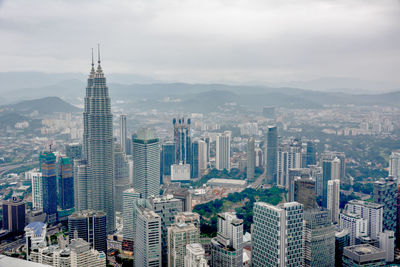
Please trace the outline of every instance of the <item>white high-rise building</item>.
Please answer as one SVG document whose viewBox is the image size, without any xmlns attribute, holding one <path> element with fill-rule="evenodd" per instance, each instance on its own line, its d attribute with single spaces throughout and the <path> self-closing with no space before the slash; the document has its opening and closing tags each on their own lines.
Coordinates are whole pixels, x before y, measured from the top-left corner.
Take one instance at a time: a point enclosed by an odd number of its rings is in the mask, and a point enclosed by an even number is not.
<svg viewBox="0 0 400 267">
<path fill-rule="evenodd" d="M 331 173 L 331 178 L 332 180 L 337 179 L 341 180 L 340 179 L 341 175 L 341 160 L 337 157 L 336 157 L 332 160 Z"/>
<path fill-rule="evenodd" d="M 80 238 L 71 240 L 70 249 L 71 267 L 91 266 L 96 267 L 106 267 L 106 256 L 103 252 L 99 252 L 91 248 L 89 243 L 84 240 Z"/>
<path fill-rule="evenodd" d="M 340 213 L 339 218 L 340 223 L 339 224 L 341 229 L 347 229 L 349 230 L 350 240 L 350 246 L 355 245 L 355 242 L 356 238 L 361 236 L 367 233 L 367 227 L 368 223 L 366 219 L 363 219 L 360 215 L 352 213 L 346 212 L 342 213 Z"/>
<path fill-rule="evenodd" d="M 393 151 L 391 154 L 389 164 L 389 176 L 395 177 L 396 178 L 400 178 L 400 151 Z"/>
<path fill-rule="evenodd" d="M 395 236 L 394 231 L 391 231 L 387 230 L 379 234 L 379 247 L 384 250 L 385 250 L 386 254 L 386 262 L 389 263 L 394 261 L 395 241 Z"/>
<path fill-rule="evenodd" d="M 142 198 L 148 198 L 152 196 L 159 196 L 160 184 L 160 160 L 159 139 L 155 137 L 153 130 L 145 128 L 147 129 L 140 129 L 137 134 L 137 138 L 132 140 L 134 169 L 133 174 L 133 187 L 139 194 L 140 192 Z"/>
<path fill-rule="evenodd" d="M 301 148 L 300 144 L 292 143 L 290 144 L 286 144 L 278 148 L 277 161 L 277 184 L 284 187 L 288 190 L 290 188 L 289 173 L 289 169 L 296 169 L 301 168 L 302 164 L 302 157 Z"/>
<path fill-rule="evenodd" d="M 132 246 L 133 245 L 134 235 L 134 226 L 133 228 L 134 221 L 133 217 L 134 213 L 133 211 L 134 207 L 134 200 L 140 198 L 140 194 L 133 189 L 134 188 L 130 188 L 123 191 L 123 238 L 125 242 L 129 242 Z"/>
<path fill-rule="evenodd" d="M 275 206 L 262 202 L 256 202 L 254 205 L 254 221 L 252 235 L 252 263 L 254 267 L 293 267 L 302 266 L 303 262 L 303 205 L 296 202 L 291 202 L 282 204 Z"/>
<path fill-rule="evenodd" d="M 217 136 L 216 143 L 216 169 L 220 170 L 224 170 L 225 169 L 229 171 L 230 169 L 230 139 L 229 135 L 225 134 L 220 135 L 222 136 Z"/>
<path fill-rule="evenodd" d="M 218 214 L 218 232 L 216 238 L 211 239 L 211 248 L 212 254 L 211 265 L 214 266 L 239 267 L 243 265 L 243 220 L 237 218 L 234 213 L 225 212 L 225 213 Z"/>
<path fill-rule="evenodd" d="M 194 244 L 188 244 L 186 247 L 186 251 L 185 262 L 184 267 L 208 267 L 207 261 L 205 258 L 205 251 L 201 244 L 197 243 L 192 243 Z"/>
<path fill-rule="evenodd" d="M 373 239 L 377 239 L 382 231 L 383 225 L 383 205 L 359 200 L 351 200 L 346 204 L 345 209 L 348 212 L 358 214 L 362 218 L 367 220 L 367 235 Z"/>
<path fill-rule="evenodd" d="M 198 154 L 199 160 L 199 177 L 201 177 L 204 173 L 207 168 L 208 164 L 208 159 L 207 161 L 208 155 L 207 144 L 204 140 L 200 140 L 198 141 L 199 145 L 199 156 Z"/>
<path fill-rule="evenodd" d="M 27 260 L 31 260 L 30 255 L 33 248 L 38 247 L 42 247 L 46 246 L 47 225 L 41 222 L 32 222 L 25 227 L 25 234 L 26 242 L 25 246 L 26 250 Z"/>
<path fill-rule="evenodd" d="M 126 153 L 127 139 L 127 130 L 126 115 L 122 114 L 121 116 L 120 114 L 120 144 L 123 152 Z"/>
<path fill-rule="evenodd" d="M 339 219 L 339 215 L 340 211 L 339 207 L 340 201 L 340 180 L 338 179 L 334 179 L 336 180 L 332 180 L 328 181 L 328 185 L 327 191 L 328 195 L 327 202 L 327 209 L 330 213 L 332 220 L 332 222 L 337 223 Z"/>
<path fill-rule="evenodd" d="M 186 254 L 186 245 L 194 243 L 198 243 L 200 239 L 200 232 L 198 227 L 193 224 L 180 223 L 176 223 L 168 228 L 168 267 L 184 267 L 184 258 Z"/>
<path fill-rule="evenodd" d="M 42 173 L 37 171 L 38 170 L 34 170 L 25 173 L 25 179 L 30 180 L 31 180 L 32 186 L 32 208 L 35 210 L 42 210 L 43 205 L 42 190 Z"/>
<path fill-rule="evenodd" d="M 136 217 L 135 237 L 134 242 L 135 246 L 134 251 L 134 260 L 135 266 L 150 267 L 161 266 L 161 262 L 162 258 L 161 249 L 162 242 L 161 237 L 161 220 L 160 216 L 153 211 L 147 208 L 141 207 L 137 207 L 135 212 L 136 214 L 135 219 Z"/>
</svg>

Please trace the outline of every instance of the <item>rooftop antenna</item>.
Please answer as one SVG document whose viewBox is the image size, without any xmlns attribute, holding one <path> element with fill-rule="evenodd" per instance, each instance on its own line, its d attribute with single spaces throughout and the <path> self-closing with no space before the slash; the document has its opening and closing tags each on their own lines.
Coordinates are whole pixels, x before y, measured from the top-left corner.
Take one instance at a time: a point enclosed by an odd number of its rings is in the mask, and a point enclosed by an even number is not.
<svg viewBox="0 0 400 267">
<path fill-rule="evenodd" d="M 100 58 L 100 45 L 98 42 L 98 63 L 99 65 L 101 61 Z"/>
</svg>

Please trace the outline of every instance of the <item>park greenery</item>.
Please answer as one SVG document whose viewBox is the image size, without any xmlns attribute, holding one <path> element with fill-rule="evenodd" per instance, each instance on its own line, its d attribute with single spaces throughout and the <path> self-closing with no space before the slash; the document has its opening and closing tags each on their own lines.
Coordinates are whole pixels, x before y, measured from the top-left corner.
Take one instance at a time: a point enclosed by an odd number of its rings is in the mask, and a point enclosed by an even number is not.
<svg viewBox="0 0 400 267">
<path fill-rule="evenodd" d="M 194 206 L 193 212 L 200 214 L 201 218 L 201 223 L 200 227 L 202 234 L 211 237 L 216 235 L 217 229 L 217 214 L 223 212 L 232 211 L 236 212 L 238 218 L 243 219 L 244 223 L 244 231 L 249 233 L 251 224 L 253 223 L 253 210 L 254 202 L 260 201 L 275 205 L 279 204 L 283 199 L 282 195 L 285 191 L 276 187 L 269 189 L 256 189 L 248 188 L 240 192 L 231 193 L 226 197 Z"/>
</svg>

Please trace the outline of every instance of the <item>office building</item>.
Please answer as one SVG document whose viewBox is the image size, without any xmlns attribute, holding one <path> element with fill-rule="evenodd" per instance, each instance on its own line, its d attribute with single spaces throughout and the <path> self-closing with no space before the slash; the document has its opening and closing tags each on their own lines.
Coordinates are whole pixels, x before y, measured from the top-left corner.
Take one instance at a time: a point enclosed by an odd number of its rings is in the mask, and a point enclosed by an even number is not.
<svg viewBox="0 0 400 267">
<path fill-rule="evenodd" d="M 290 267 L 301 266 L 303 263 L 303 205 L 296 202 L 291 202 L 282 204 L 275 206 L 262 202 L 256 202 L 253 209 L 254 215 L 253 219 L 252 244 L 252 263 L 254 267 L 270 267 L 268 266 Z"/>
<path fill-rule="evenodd" d="M 25 173 L 25 179 L 27 180 L 31 180 L 32 186 L 32 209 L 35 210 L 42 210 L 43 205 L 42 190 L 42 173 L 36 170 L 32 170 L 34 171 L 29 171 Z"/>
<path fill-rule="evenodd" d="M 289 177 L 289 169 L 300 169 L 302 166 L 302 151 L 301 144 L 296 140 L 294 140 L 283 144 L 278 147 L 277 158 L 277 185 L 284 187 L 289 191 L 293 181 Z"/>
<path fill-rule="evenodd" d="M 336 179 L 328 181 L 327 190 L 327 209 L 329 212 L 333 222 L 336 223 L 339 221 L 339 216 L 340 208 L 339 210 L 340 198 L 340 180 Z"/>
<path fill-rule="evenodd" d="M 335 266 L 335 228 L 332 223 L 330 213 L 325 210 L 316 209 L 312 210 L 304 210 L 304 215 L 304 266 Z"/>
<path fill-rule="evenodd" d="M 322 167 L 311 165 L 309 167 L 311 174 L 312 179 L 316 181 L 316 196 L 320 199 L 322 199 L 323 191 L 323 174 Z"/>
<path fill-rule="evenodd" d="M 277 184 L 277 167 L 278 145 L 278 131 L 276 126 L 268 126 L 266 135 L 265 150 L 265 155 L 266 177 L 266 182 L 270 184 Z"/>
<path fill-rule="evenodd" d="M 194 243 L 198 243 L 200 239 L 200 229 L 193 224 L 180 223 L 176 223 L 169 227 L 168 228 L 168 267 L 184 267 L 184 258 L 186 254 L 186 245 Z"/>
<path fill-rule="evenodd" d="M 165 176 L 171 176 L 171 165 L 175 163 L 175 144 L 172 142 L 168 142 L 162 145 L 162 154 L 161 158 L 162 164 L 162 175 Z"/>
<path fill-rule="evenodd" d="M 238 267 L 243 266 L 243 220 L 237 218 L 235 214 L 228 212 L 218 214 L 218 228 L 217 237 L 211 239 L 211 266 Z"/>
<path fill-rule="evenodd" d="M 306 167 L 308 167 L 312 165 L 316 165 L 317 161 L 316 160 L 316 150 L 315 145 L 313 141 L 307 141 L 306 146 Z"/>
<path fill-rule="evenodd" d="M 136 138 L 132 140 L 134 168 L 133 175 L 134 179 L 133 183 L 133 187 L 139 194 L 140 192 L 142 198 L 148 198 L 151 196 L 158 196 L 160 188 L 160 164 L 159 141 L 154 135 L 154 131 L 146 128 L 147 129 L 140 129 L 137 134 Z"/>
<path fill-rule="evenodd" d="M 31 252 L 34 247 L 46 246 L 46 243 L 47 225 L 41 222 L 34 222 L 30 223 L 24 228 L 26 241 L 25 246 L 27 258 L 27 260 L 31 260 Z"/>
<path fill-rule="evenodd" d="M 74 207 L 74 184 L 73 169 L 73 165 L 69 157 L 60 157 L 58 161 L 58 197 L 58 201 L 59 205 L 62 210 L 71 209 Z"/>
<path fill-rule="evenodd" d="M 225 169 L 229 171 L 230 169 L 230 139 L 229 135 L 223 134 L 221 135 L 216 137 L 216 169 L 220 170 L 224 170 Z"/>
<path fill-rule="evenodd" d="M 370 202 L 363 201 L 357 200 L 351 200 L 346 204 L 345 209 L 348 212 L 357 214 L 361 216 L 362 218 L 367 220 L 367 235 L 373 239 L 377 239 L 381 231 L 382 233 L 383 219 L 383 205 Z"/>
<path fill-rule="evenodd" d="M 286 171 L 285 178 L 285 185 L 281 185 L 286 188 L 287 192 L 287 199 L 290 203 L 294 201 L 294 194 L 295 180 L 297 180 L 302 179 L 303 181 L 310 180 L 310 169 L 306 168 L 291 168 Z"/>
<path fill-rule="evenodd" d="M 370 267 L 374 266 L 385 266 L 385 251 L 381 249 L 368 244 L 361 244 L 359 245 L 350 246 L 344 248 L 343 255 L 343 265 L 341 266 L 347 267 L 351 267 L 366 266 Z"/>
<path fill-rule="evenodd" d="M 57 218 L 57 181 L 56 174 L 57 176 L 56 163 L 56 156 L 51 152 L 44 152 L 40 154 L 39 160 L 40 164 L 40 169 L 42 173 L 42 192 L 43 212 L 47 214 L 47 222 L 50 223 L 56 222 Z"/>
<path fill-rule="evenodd" d="M 127 152 L 128 143 L 127 142 L 127 117 L 125 114 L 121 114 L 120 117 L 120 145 L 122 152 L 126 154 Z"/>
<path fill-rule="evenodd" d="M 197 138 L 193 140 L 192 145 L 192 155 L 191 160 L 192 158 L 191 167 L 191 178 L 200 178 L 203 174 L 207 168 L 207 146 L 206 142 L 200 139 Z"/>
<path fill-rule="evenodd" d="M 397 189 L 397 183 L 396 179 L 392 177 L 389 177 L 385 179 L 382 178 L 374 183 L 374 191 L 373 196 L 374 202 L 383 205 L 383 230 L 396 231 L 397 223 L 397 200 L 398 196 Z"/>
<path fill-rule="evenodd" d="M 335 164 L 339 164 L 339 168 L 338 173 L 339 171 L 339 177 L 337 177 L 337 169 L 333 169 L 332 171 L 333 171 L 332 179 L 336 179 L 343 180 L 346 176 L 346 164 L 345 162 L 346 158 L 345 153 L 341 152 L 332 151 L 329 151 L 322 153 L 321 158 L 322 162 L 324 160 L 331 160 L 331 161 L 335 160 L 335 163 Z M 336 158 L 339 160 L 336 160 L 334 159 Z"/>
<path fill-rule="evenodd" d="M 389 176 L 391 176 L 395 178 L 400 178 L 400 151 L 393 151 L 390 156 L 389 163 Z"/>
<path fill-rule="evenodd" d="M 116 143 L 114 147 L 114 165 L 115 187 L 115 210 L 122 213 L 123 191 L 130 187 L 129 172 L 129 164 L 128 159 L 126 155 L 123 151 L 119 143 Z"/>
<path fill-rule="evenodd" d="M 89 178 L 88 167 L 86 160 L 79 159 L 75 159 L 73 169 L 74 167 L 74 175 L 73 173 L 74 181 L 74 199 L 75 211 L 86 210 L 88 209 L 88 182 Z"/>
<path fill-rule="evenodd" d="M 342 266 L 342 261 L 343 251 L 344 247 L 350 246 L 350 234 L 349 229 L 339 229 L 339 230 L 335 232 L 335 266 L 340 267 Z"/>
<path fill-rule="evenodd" d="M 161 266 L 161 262 L 162 258 L 161 249 L 162 242 L 161 241 L 161 218 L 153 211 L 149 209 L 142 207 L 137 207 L 135 213 L 136 215 L 135 230 L 136 228 L 134 242 L 135 246 L 134 251 L 134 266 L 149 267 L 153 266 L 156 267 Z"/>
<path fill-rule="evenodd" d="M 107 221 L 105 212 L 101 211 L 85 210 L 87 211 L 82 211 L 76 212 L 68 217 L 69 240 L 76 238 L 81 238 L 91 244 L 95 250 L 100 251 L 107 253 L 107 240 L 106 223 Z"/>
<path fill-rule="evenodd" d="M 91 244 L 81 238 L 71 239 L 71 243 L 69 246 L 70 249 L 71 267 L 92 266 L 95 267 L 106 267 L 106 256 L 104 252 L 100 252 L 94 249 L 91 249 Z"/>
<path fill-rule="evenodd" d="M 185 118 L 177 118 L 179 119 L 174 118 L 173 121 L 174 132 L 175 154 L 175 163 L 191 164 L 191 139 L 190 130 L 191 122 L 190 118 L 185 121 Z"/>
<path fill-rule="evenodd" d="M 82 144 L 78 143 L 70 143 L 65 146 L 65 151 L 66 155 L 71 161 L 72 162 L 76 159 L 81 159 L 82 157 Z"/>
<path fill-rule="evenodd" d="M 168 264 L 168 229 L 175 221 L 175 215 L 183 211 L 183 202 L 180 200 L 173 197 L 173 195 L 165 195 L 160 197 L 154 197 L 149 199 L 149 204 L 152 210 L 160 217 L 161 223 L 161 233 L 162 255 L 162 261 L 164 267 Z"/>
<path fill-rule="evenodd" d="M 134 200 L 140 198 L 140 194 L 133 189 L 134 188 L 130 188 L 123 191 L 123 213 L 122 211 L 123 217 L 123 250 L 128 251 L 133 251 L 134 231 L 133 225 L 134 223 L 134 217 L 133 219 L 134 213 L 133 211 L 134 207 Z"/>
<path fill-rule="evenodd" d="M 2 208 L 2 220 L 3 228 L 11 233 L 20 234 L 18 233 L 23 233 L 25 225 L 25 202 L 22 201 L 15 197 L 11 197 L 13 198 L 7 201 L 3 201 Z"/>
<path fill-rule="evenodd" d="M 356 242 L 356 238 L 366 234 L 367 232 L 368 221 L 357 214 L 348 212 L 344 212 L 339 214 L 339 221 L 340 229 L 348 229 L 349 233 L 349 240 L 350 240 L 349 244 L 354 246 Z"/>
<path fill-rule="evenodd" d="M 387 263 L 392 262 L 394 261 L 395 243 L 395 236 L 393 231 L 385 230 L 385 231 L 380 233 L 379 236 L 379 248 L 383 249 L 385 252 L 385 260 Z"/>
<path fill-rule="evenodd" d="M 250 137 L 247 143 L 247 178 L 249 181 L 253 181 L 254 180 L 255 170 L 255 141 L 254 137 Z"/>
<path fill-rule="evenodd" d="M 87 208 L 94 210 L 101 210 L 107 213 L 107 233 L 115 231 L 115 218 L 114 173 L 113 140 L 113 116 L 111 112 L 111 102 L 103 71 L 100 64 L 100 51 L 99 51 L 97 71 L 94 68 L 94 63 L 92 59 L 92 67 L 88 79 L 86 90 L 86 95 L 84 101 L 83 124 L 84 124 L 83 143 L 83 159 L 86 160 L 87 168 L 87 176 L 81 178 L 87 178 Z"/>
<path fill-rule="evenodd" d="M 306 210 L 313 209 L 317 207 L 317 204 L 315 200 L 316 198 L 315 181 L 310 178 L 303 178 L 297 177 L 294 179 L 294 183 L 293 190 L 294 188 L 293 197 L 291 200 L 297 202 L 304 205 L 303 206 L 304 210 Z"/>
<path fill-rule="evenodd" d="M 207 261 L 205 258 L 205 251 L 201 244 L 197 243 L 187 244 L 186 249 L 185 261 L 184 266 L 187 267 L 208 267 Z"/>
<path fill-rule="evenodd" d="M 341 166 L 337 164 L 337 160 L 334 162 L 335 159 L 328 158 L 324 158 L 322 161 L 322 207 L 327 208 L 327 204 L 328 192 L 327 193 L 328 185 L 328 181 L 335 179 L 339 179 L 338 174 L 340 167 Z"/>
</svg>

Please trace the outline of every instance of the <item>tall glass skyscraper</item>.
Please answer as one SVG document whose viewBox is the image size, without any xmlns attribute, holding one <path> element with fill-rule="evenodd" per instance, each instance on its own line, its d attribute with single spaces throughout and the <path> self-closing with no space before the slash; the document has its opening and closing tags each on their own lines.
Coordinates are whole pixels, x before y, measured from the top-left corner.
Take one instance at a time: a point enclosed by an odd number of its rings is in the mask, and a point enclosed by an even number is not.
<svg viewBox="0 0 400 267">
<path fill-rule="evenodd" d="M 275 184 L 277 183 L 277 164 L 278 142 L 278 134 L 277 127 L 275 126 L 268 126 L 266 140 L 266 154 L 265 152 L 266 157 L 265 162 L 266 160 L 266 182 L 270 184 L 272 183 Z"/>
<path fill-rule="evenodd" d="M 61 209 L 70 209 L 74 207 L 74 186 L 73 169 L 73 165 L 71 161 L 68 157 L 61 157 L 58 162 L 58 193 L 59 197 L 58 198 Z"/>
<path fill-rule="evenodd" d="M 40 164 L 40 169 L 42 173 L 42 204 L 43 210 L 47 215 L 47 220 L 50 224 L 57 220 L 57 196 L 56 163 L 56 156 L 51 152 L 42 152 L 39 158 Z"/>
<path fill-rule="evenodd" d="M 107 232 L 112 232 L 115 228 L 114 193 L 113 130 L 111 107 L 111 102 L 103 71 L 100 64 L 100 52 L 99 54 L 97 70 L 95 72 L 93 60 L 92 61 L 92 68 L 88 80 L 86 91 L 85 104 L 83 116 L 84 120 L 83 149 L 83 155 L 88 167 L 87 172 L 87 205 L 89 209 L 102 210 L 106 212 L 107 218 Z"/>
</svg>

